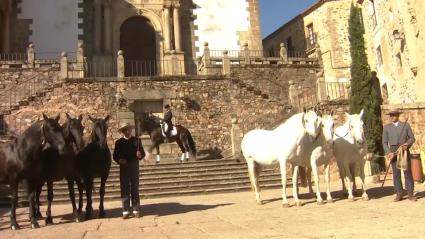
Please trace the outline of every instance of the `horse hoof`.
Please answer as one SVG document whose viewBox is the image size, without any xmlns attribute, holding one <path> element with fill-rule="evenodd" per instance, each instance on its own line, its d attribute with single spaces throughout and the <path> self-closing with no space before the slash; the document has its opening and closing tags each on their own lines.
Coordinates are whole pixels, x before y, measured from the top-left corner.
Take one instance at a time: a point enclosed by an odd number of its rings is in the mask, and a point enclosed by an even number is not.
<svg viewBox="0 0 425 239">
<path fill-rule="evenodd" d="M 283 203 L 282 206 L 284 208 L 289 208 L 290 207 L 289 203 Z"/>
<path fill-rule="evenodd" d="M 353 198 L 348 198 L 349 202 L 355 202 L 354 196 Z"/>
<path fill-rule="evenodd" d="M 317 201 L 317 205 L 324 205 L 326 203 L 323 201 Z"/>
<path fill-rule="evenodd" d="M 302 207 L 303 205 L 304 204 L 300 201 L 299 201 L 294 204 L 298 207 Z"/>
<path fill-rule="evenodd" d="M 363 201 L 369 201 L 371 199 L 367 196 L 363 196 L 365 197 L 362 197 Z"/>
<path fill-rule="evenodd" d="M 257 205 L 261 205 L 265 204 L 261 201 L 257 201 L 257 203 L 256 201 Z"/>
<path fill-rule="evenodd" d="M 334 203 L 334 201 L 331 197 L 330 199 L 327 199 L 327 203 Z"/>
<path fill-rule="evenodd" d="M 16 224 L 17 225 L 11 225 L 11 230 L 17 231 L 15 230 L 20 230 L 20 226 Z"/>
<path fill-rule="evenodd" d="M 33 229 L 37 229 L 41 227 L 39 225 L 38 222 L 33 222 L 35 223 L 31 223 L 31 228 Z"/>
<path fill-rule="evenodd" d="M 45 220 L 45 224 L 48 226 L 49 225 L 53 225 L 53 219 L 51 217 L 47 217 Z"/>
</svg>

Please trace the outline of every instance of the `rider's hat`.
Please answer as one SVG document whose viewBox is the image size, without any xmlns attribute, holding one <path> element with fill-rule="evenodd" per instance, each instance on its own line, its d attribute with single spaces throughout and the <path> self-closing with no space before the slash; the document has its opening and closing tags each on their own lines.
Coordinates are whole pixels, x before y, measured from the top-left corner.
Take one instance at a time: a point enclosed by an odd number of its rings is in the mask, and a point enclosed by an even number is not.
<svg viewBox="0 0 425 239">
<path fill-rule="evenodd" d="M 168 105 L 167 103 L 164 107 L 165 109 L 169 109 L 170 107 L 169 103 Z"/>
<path fill-rule="evenodd" d="M 391 108 L 387 114 L 388 115 L 398 115 L 402 113 L 402 111 L 398 108 Z"/>
</svg>

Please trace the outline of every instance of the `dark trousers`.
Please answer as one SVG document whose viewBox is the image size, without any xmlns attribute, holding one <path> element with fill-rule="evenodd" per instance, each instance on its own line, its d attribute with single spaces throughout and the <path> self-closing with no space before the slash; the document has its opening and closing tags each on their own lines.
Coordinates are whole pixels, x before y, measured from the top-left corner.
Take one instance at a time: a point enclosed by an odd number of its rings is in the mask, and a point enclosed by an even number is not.
<svg viewBox="0 0 425 239">
<path fill-rule="evenodd" d="M 127 161 L 126 165 L 120 165 L 120 184 L 121 196 L 123 207 L 123 211 L 131 211 L 131 208 L 135 211 L 139 211 L 140 204 L 139 191 L 139 160 Z M 131 197 L 131 207 L 130 206 L 130 195 Z"/>
<path fill-rule="evenodd" d="M 391 163 L 392 168 L 393 172 L 393 180 L 394 188 L 397 193 L 402 193 L 403 187 L 402 188 L 401 174 L 401 170 L 397 168 L 397 161 L 395 158 Z M 408 162 L 408 166 L 407 170 L 404 171 L 405 181 L 405 189 L 406 189 L 408 193 L 413 193 L 414 188 L 414 184 L 411 169 L 411 162 L 409 157 Z"/>
</svg>

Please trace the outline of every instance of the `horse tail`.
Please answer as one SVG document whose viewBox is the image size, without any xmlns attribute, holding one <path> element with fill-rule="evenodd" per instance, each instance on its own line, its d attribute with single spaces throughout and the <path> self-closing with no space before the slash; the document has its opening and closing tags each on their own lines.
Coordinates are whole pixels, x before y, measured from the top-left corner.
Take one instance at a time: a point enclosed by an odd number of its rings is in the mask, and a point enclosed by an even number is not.
<svg viewBox="0 0 425 239">
<path fill-rule="evenodd" d="M 190 132 L 188 130 L 188 139 L 189 147 L 191 152 L 189 152 L 193 155 L 196 155 L 197 151 L 196 149 L 196 145 Z"/>
</svg>

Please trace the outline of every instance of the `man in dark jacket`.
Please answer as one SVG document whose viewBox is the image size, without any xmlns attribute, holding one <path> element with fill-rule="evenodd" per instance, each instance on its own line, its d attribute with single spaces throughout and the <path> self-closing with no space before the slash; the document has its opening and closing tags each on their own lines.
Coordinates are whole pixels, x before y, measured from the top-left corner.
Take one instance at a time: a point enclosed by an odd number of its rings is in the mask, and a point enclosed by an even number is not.
<svg viewBox="0 0 425 239">
<path fill-rule="evenodd" d="M 139 161 L 145 157 L 145 153 L 140 141 L 141 140 L 131 135 L 135 126 L 125 123 L 120 125 L 119 131 L 123 136 L 115 142 L 115 146 L 113 156 L 114 161 L 120 165 L 120 183 L 121 197 L 123 205 L 123 218 L 126 219 L 131 215 L 131 208 L 134 216 L 136 217 L 140 217 L 139 181 Z M 130 194 L 131 196 L 131 206 L 130 205 Z"/>
<path fill-rule="evenodd" d="M 382 139 L 383 141 L 383 146 L 385 153 L 390 161 L 393 172 L 393 179 L 394 187 L 396 194 L 394 201 L 401 201 L 403 197 L 403 189 L 401 180 L 401 176 L 400 163 L 398 165 L 397 160 L 401 161 L 403 159 L 399 159 L 397 154 L 398 150 L 403 150 L 407 151 L 407 163 L 404 168 L 405 185 L 408 195 L 409 200 L 416 201 L 416 199 L 413 194 L 414 188 L 414 184 L 411 169 L 411 165 L 408 151 L 415 141 L 414 135 L 410 126 L 407 122 L 404 123 L 399 121 L 399 116 L 401 112 L 399 109 L 391 109 L 388 114 L 391 118 L 391 123 L 384 126 Z"/>
<path fill-rule="evenodd" d="M 168 104 L 164 106 L 165 110 L 163 122 L 167 125 L 167 128 L 165 132 L 164 130 L 165 137 L 165 141 L 166 143 L 169 142 L 170 133 L 171 133 L 173 127 L 172 120 L 173 115 L 172 114 L 170 107 Z"/>
</svg>

